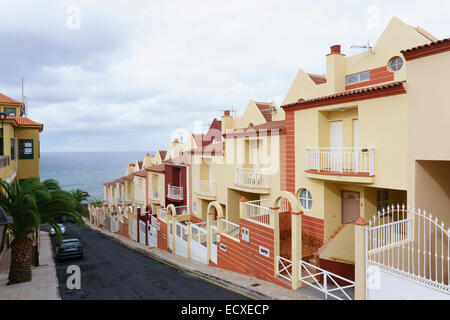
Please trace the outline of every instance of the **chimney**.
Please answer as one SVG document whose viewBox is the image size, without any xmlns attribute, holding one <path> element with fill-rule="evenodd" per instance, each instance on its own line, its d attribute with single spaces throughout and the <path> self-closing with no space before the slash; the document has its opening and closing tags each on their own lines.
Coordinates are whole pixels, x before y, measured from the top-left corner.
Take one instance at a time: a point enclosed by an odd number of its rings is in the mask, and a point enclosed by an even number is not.
<svg viewBox="0 0 450 320">
<path fill-rule="evenodd" d="M 222 125 L 222 134 L 224 134 L 227 130 L 232 129 L 233 123 L 233 118 L 231 115 L 230 110 L 224 110 L 224 116 L 223 114 L 221 123 Z"/>
<path fill-rule="evenodd" d="M 153 158 L 148 152 L 144 157 L 144 168 L 148 168 L 152 166 L 153 164 Z"/>
<path fill-rule="evenodd" d="M 334 45 L 330 47 L 330 53 L 326 56 L 327 62 L 327 76 L 326 74 L 327 82 L 327 94 L 334 94 L 339 92 L 343 92 L 345 89 L 345 55 L 341 53 L 341 45 Z"/>
</svg>

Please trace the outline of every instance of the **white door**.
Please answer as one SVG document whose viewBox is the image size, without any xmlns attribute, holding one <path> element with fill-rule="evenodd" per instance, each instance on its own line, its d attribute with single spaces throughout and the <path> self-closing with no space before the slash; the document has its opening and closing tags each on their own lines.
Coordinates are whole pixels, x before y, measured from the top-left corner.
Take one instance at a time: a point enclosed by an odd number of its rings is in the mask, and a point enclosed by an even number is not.
<svg viewBox="0 0 450 320">
<path fill-rule="evenodd" d="M 172 249 L 172 233 L 173 231 L 172 222 L 170 219 L 169 224 L 168 241 L 168 245 L 169 249 Z"/>
<path fill-rule="evenodd" d="M 178 222 L 175 222 L 175 254 L 179 255 L 183 257 L 187 258 L 187 240 L 188 233 L 187 226 L 182 223 Z"/>
<path fill-rule="evenodd" d="M 342 150 L 343 144 L 343 121 L 331 121 L 330 124 L 330 148 L 331 146 L 330 155 L 330 160 L 329 162 L 331 167 L 330 169 L 331 171 L 342 172 L 342 158 L 343 154 Z"/>
<path fill-rule="evenodd" d="M 148 238 L 149 246 L 152 247 L 157 247 L 157 229 L 152 225 L 148 225 Z"/>
<path fill-rule="evenodd" d="M 140 243 L 145 245 L 146 243 L 146 223 L 140 220 L 139 221 L 139 241 Z"/>
<path fill-rule="evenodd" d="M 191 224 L 191 258 L 196 261 L 206 264 L 208 263 L 207 258 L 207 231 L 199 226 L 195 224 Z"/>
<path fill-rule="evenodd" d="M 217 264 L 217 227 L 213 226 L 211 226 L 211 255 L 210 259 L 213 263 Z"/>
</svg>

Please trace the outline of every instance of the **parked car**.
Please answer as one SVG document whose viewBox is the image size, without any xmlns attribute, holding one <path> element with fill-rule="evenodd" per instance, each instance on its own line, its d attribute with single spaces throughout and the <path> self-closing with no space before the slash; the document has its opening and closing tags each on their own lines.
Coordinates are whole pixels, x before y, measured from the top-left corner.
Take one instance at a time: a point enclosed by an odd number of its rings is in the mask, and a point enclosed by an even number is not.
<svg viewBox="0 0 450 320">
<path fill-rule="evenodd" d="M 56 260 L 59 261 L 66 258 L 83 258 L 83 248 L 81 243 L 79 239 L 75 238 L 71 238 L 73 239 L 67 239 L 63 240 L 61 244 L 59 244 L 56 248 Z"/>
<path fill-rule="evenodd" d="M 61 231 L 62 235 L 65 235 L 65 228 L 63 224 L 58 224 L 59 227 Z M 52 226 L 50 230 L 50 235 L 53 236 L 56 234 L 55 230 Z"/>
</svg>

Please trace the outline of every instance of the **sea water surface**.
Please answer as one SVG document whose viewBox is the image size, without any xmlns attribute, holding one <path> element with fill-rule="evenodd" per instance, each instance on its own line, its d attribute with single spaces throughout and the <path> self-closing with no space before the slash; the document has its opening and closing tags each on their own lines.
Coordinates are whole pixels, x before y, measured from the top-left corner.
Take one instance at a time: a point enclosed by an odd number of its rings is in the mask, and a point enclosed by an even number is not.
<svg viewBox="0 0 450 320">
<path fill-rule="evenodd" d="M 94 199 L 103 200 L 103 183 L 114 180 L 125 175 L 128 163 L 135 163 L 137 160 L 142 161 L 146 152 L 41 152 L 40 157 L 40 180 L 53 179 L 58 181 L 64 190 L 80 189 L 88 192 Z"/>
</svg>

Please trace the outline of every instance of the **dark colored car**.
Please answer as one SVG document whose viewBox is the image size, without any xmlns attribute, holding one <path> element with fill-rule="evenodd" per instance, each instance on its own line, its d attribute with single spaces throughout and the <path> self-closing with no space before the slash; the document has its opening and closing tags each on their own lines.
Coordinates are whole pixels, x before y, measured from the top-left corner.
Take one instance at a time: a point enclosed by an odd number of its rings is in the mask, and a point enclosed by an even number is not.
<svg viewBox="0 0 450 320">
<path fill-rule="evenodd" d="M 80 260 L 83 256 L 83 248 L 81 243 L 78 239 L 75 238 L 71 239 L 66 239 L 61 242 L 56 248 L 56 260 L 59 261 L 63 259 L 70 258 L 80 258 Z"/>
</svg>

